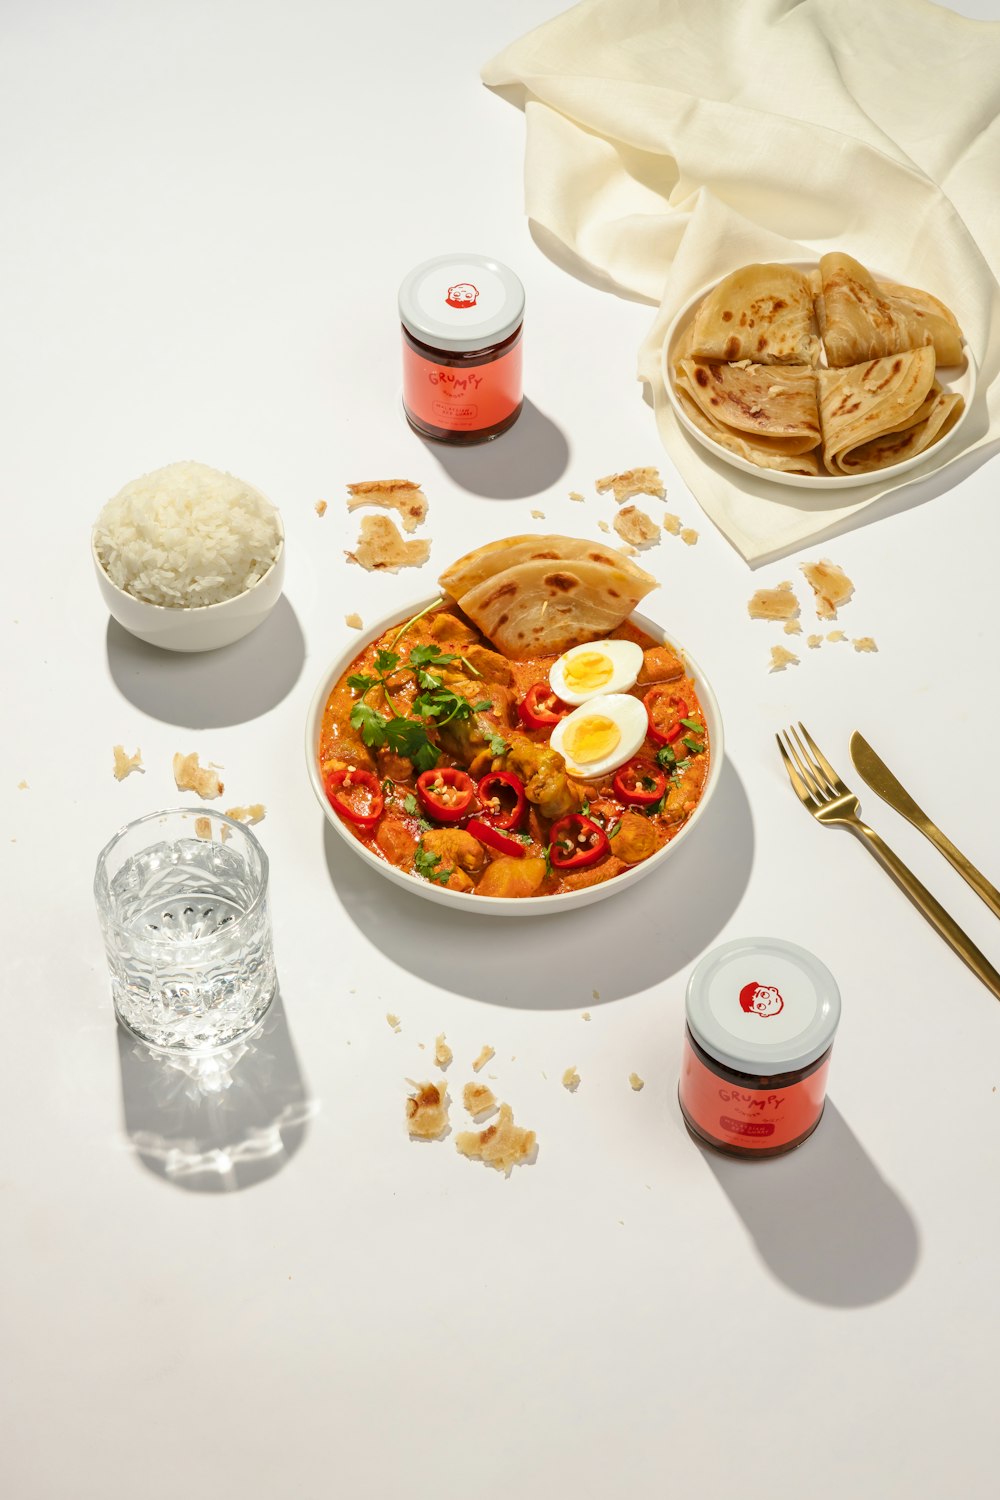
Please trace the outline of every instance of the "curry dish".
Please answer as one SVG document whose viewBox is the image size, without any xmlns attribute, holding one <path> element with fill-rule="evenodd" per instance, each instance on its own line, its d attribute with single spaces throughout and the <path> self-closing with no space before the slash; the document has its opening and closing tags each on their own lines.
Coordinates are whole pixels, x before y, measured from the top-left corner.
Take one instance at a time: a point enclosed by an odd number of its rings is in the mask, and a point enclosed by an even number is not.
<svg viewBox="0 0 1000 1500">
<path fill-rule="evenodd" d="M 680 655 L 625 621 L 605 637 L 564 654 L 512 659 L 494 649 L 454 602 L 438 601 L 412 620 L 388 630 L 360 652 L 329 695 L 323 715 L 318 753 L 324 788 L 332 808 L 354 837 L 378 857 L 405 872 L 455 890 L 490 897 L 522 898 L 571 892 L 612 879 L 647 859 L 678 834 L 695 810 L 706 786 L 711 752 L 702 706 Z M 601 687 L 586 692 L 572 719 L 578 724 L 571 763 L 549 741 L 573 712 L 549 684 L 554 667 L 560 683 L 610 680 L 599 665 L 617 652 L 637 664 L 624 691 L 600 696 Z M 618 721 L 640 723 L 633 739 L 623 739 L 611 716 L 614 702 L 625 708 Z M 612 768 L 601 773 L 600 753 Z M 636 746 L 623 762 L 622 749 Z"/>
</svg>

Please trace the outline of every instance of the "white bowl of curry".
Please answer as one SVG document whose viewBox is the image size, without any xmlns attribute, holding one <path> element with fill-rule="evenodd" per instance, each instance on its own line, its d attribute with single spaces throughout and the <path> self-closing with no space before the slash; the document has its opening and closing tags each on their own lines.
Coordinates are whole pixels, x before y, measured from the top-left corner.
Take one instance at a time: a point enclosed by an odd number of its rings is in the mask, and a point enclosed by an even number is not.
<svg viewBox="0 0 1000 1500">
<path fill-rule="evenodd" d="M 320 680 L 308 713 L 305 749 L 310 784 L 332 828 L 366 864 L 401 887 L 434 902 L 491 916 L 533 916 L 574 909 L 624 890 L 657 869 L 687 840 L 717 788 L 723 757 L 723 727 L 715 694 L 697 663 L 652 620 L 636 612 L 608 637 L 636 641 L 644 650 L 643 668 L 631 694 L 652 705 L 650 735 L 638 753 L 641 775 L 630 766 L 591 782 L 573 781 L 549 748 L 544 706 L 529 690 L 547 679 L 554 657 L 508 661 L 465 619 L 453 601 L 426 600 L 379 621 L 360 650 L 355 643 L 339 654 Z M 597 849 L 573 850 L 591 824 L 602 836 L 587 834 Z M 660 708 L 694 728 L 665 727 Z M 468 706 L 449 722 L 457 697 Z M 523 795 L 523 814 L 517 819 L 518 784 Z M 537 706 L 524 716 L 525 699 Z"/>
</svg>

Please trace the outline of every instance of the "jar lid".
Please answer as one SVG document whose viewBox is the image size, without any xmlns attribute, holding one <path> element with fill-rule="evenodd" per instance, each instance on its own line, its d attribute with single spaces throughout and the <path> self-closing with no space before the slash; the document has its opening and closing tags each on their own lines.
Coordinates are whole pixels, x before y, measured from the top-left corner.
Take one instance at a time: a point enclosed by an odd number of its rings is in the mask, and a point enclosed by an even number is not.
<svg viewBox="0 0 1000 1500">
<path fill-rule="evenodd" d="M 472 254 L 444 255 L 417 265 L 405 278 L 399 290 L 400 319 L 408 332 L 421 341 L 446 351 L 472 351 L 499 343 L 516 331 L 523 318 L 525 296 L 522 284 L 514 272 L 493 258 Z"/>
<path fill-rule="evenodd" d="M 690 976 L 686 997 L 686 1014 L 689 1027 L 699 1045 L 716 1060 L 737 1071 L 761 1076 L 797 1070 L 817 1060 L 832 1043 L 841 1014 L 841 998 L 835 979 L 823 963 L 805 949 L 779 938 L 752 937 L 724 944 L 704 955 Z"/>
</svg>

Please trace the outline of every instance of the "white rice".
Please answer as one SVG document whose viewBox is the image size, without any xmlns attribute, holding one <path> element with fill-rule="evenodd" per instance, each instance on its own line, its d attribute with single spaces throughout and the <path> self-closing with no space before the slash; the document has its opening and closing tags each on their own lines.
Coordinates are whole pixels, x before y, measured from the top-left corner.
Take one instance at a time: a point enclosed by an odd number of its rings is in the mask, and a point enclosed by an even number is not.
<svg viewBox="0 0 1000 1500">
<path fill-rule="evenodd" d="M 281 544 L 281 527 L 276 509 L 254 489 L 233 476 L 196 462 L 184 461 L 166 466 L 130 482 L 102 509 L 93 532 L 96 551 L 103 568 L 118 587 L 137 598 L 158 605 L 181 608 L 202 607 L 228 600 L 254 586 L 273 565 Z"/>
</svg>

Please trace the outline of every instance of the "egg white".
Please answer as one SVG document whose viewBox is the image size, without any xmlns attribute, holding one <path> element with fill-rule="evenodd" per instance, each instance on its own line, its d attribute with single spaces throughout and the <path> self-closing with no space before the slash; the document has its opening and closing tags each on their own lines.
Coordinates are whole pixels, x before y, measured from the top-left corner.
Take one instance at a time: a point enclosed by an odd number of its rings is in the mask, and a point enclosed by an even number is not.
<svg viewBox="0 0 1000 1500">
<path fill-rule="evenodd" d="M 635 684 L 643 663 L 643 650 L 637 643 L 623 640 L 601 640 L 572 647 L 558 658 L 550 670 L 549 679 L 551 688 L 562 701 L 571 705 L 579 705 L 599 695 L 624 693 Z M 566 664 L 576 657 L 591 652 L 605 656 L 611 663 L 612 671 L 608 681 L 599 687 L 582 691 L 567 683 Z"/>
<path fill-rule="evenodd" d="M 648 716 L 644 704 L 638 699 L 627 694 L 601 694 L 575 709 L 555 726 L 550 737 L 550 746 L 564 757 L 569 774 L 581 780 L 595 780 L 605 776 L 630 760 L 642 746 L 648 732 Z M 618 726 L 621 737 L 615 749 L 606 756 L 582 766 L 575 763 L 565 747 L 568 736 L 572 740 L 575 727 L 584 719 L 596 715 L 605 716 Z"/>
</svg>

